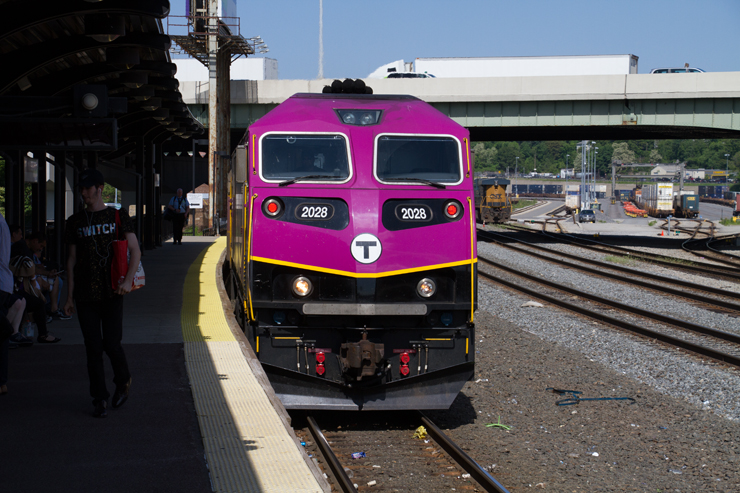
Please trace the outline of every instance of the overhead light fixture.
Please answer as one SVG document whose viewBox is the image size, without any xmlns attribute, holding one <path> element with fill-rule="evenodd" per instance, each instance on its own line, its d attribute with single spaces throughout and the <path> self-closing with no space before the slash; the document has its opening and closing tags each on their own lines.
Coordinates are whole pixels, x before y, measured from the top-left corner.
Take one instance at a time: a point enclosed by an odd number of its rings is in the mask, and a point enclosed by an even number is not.
<svg viewBox="0 0 740 493">
<path fill-rule="evenodd" d="M 162 99 L 157 97 L 152 97 L 145 101 L 140 107 L 142 110 L 149 111 L 153 111 L 162 106 Z"/>
<path fill-rule="evenodd" d="M 116 67 L 128 70 L 133 67 L 140 64 L 140 58 L 139 49 L 132 47 L 110 47 L 106 49 L 106 59 L 107 63 Z"/>
<path fill-rule="evenodd" d="M 30 88 L 32 85 L 30 81 L 27 76 L 23 76 L 18 82 L 18 85 L 21 91 L 24 91 Z"/>
<path fill-rule="evenodd" d="M 153 97 L 155 92 L 153 88 L 148 86 L 144 86 L 137 89 L 133 89 L 127 93 L 127 96 L 137 101 L 145 101 Z"/>
<path fill-rule="evenodd" d="M 129 72 L 124 72 L 119 75 L 119 82 L 128 87 L 134 89 L 139 88 L 147 84 L 148 80 L 148 74 L 145 72 L 131 71 Z"/>
<path fill-rule="evenodd" d="M 92 111 L 98 107 L 99 101 L 98 97 L 93 93 L 85 93 L 81 99 L 81 104 L 84 109 L 88 111 Z"/>
<path fill-rule="evenodd" d="M 160 108 L 155 110 L 154 110 L 151 115 L 153 119 L 160 121 L 163 121 L 169 118 L 169 110 L 165 108 Z"/>
<path fill-rule="evenodd" d="M 107 43 L 113 41 L 118 38 L 125 35 L 125 21 L 124 16 L 103 14 L 89 14 L 84 16 L 85 35 L 91 37 L 97 41 L 103 43 Z"/>
</svg>

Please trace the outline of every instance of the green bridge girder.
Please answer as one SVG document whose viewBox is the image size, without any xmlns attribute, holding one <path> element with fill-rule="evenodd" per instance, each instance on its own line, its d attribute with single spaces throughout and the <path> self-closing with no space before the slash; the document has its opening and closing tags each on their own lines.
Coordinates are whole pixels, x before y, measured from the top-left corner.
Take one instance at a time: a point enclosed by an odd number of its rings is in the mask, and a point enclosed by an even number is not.
<svg viewBox="0 0 740 493">
<path fill-rule="evenodd" d="M 464 102 L 432 102 L 433 106 L 470 130 L 472 141 L 533 140 L 622 139 L 626 140 L 652 138 L 662 139 L 721 138 L 740 138 L 740 98 L 678 98 L 676 99 L 524 101 Z M 278 104 L 231 104 L 231 129 L 245 129 Z M 204 126 L 208 126 L 208 107 L 202 104 L 189 104 L 190 111 Z"/>
</svg>

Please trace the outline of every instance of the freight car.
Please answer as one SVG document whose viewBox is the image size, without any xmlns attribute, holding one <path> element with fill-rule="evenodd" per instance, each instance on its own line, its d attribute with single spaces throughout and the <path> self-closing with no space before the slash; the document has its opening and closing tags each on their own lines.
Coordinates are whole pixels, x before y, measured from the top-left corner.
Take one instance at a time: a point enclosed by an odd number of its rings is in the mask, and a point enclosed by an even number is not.
<svg viewBox="0 0 740 493">
<path fill-rule="evenodd" d="M 636 202 L 639 207 L 647 211 L 650 216 L 655 217 L 666 217 L 675 215 L 675 211 L 673 203 L 673 183 L 657 183 L 659 184 L 644 185 L 640 193 L 636 195 Z"/>
<path fill-rule="evenodd" d="M 512 205 L 507 194 L 507 187 L 510 183 L 509 179 L 495 178 L 475 179 L 475 197 L 476 217 L 478 222 L 487 223 L 503 223 L 511 219 Z"/>
<path fill-rule="evenodd" d="M 674 194 L 673 201 L 673 206 L 676 217 L 687 218 L 694 218 L 698 216 L 700 204 L 698 195 L 692 192 L 680 191 L 682 192 Z"/>
<path fill-rule="evenodd" d="M 332 93 L 294 95 L 252 124 L 234 154 L 229 179 L 231 205 L 228 228 L 229 290 L 244 332 L 280 399 L 287 409 L 380 410 L 421 409 L 447 409 L 474 372 L 475 338 L 474 313 L 477 293 L 476 242 L 472 159 L 468 131 L 430 105 L 412 96 Z"/>
</svg>

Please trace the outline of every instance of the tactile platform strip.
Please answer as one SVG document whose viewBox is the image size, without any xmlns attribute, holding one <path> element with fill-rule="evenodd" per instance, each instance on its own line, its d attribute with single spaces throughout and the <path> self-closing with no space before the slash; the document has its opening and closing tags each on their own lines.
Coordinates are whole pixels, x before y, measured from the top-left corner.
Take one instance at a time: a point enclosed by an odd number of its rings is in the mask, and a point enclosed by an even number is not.
<svg viewBox="0 0 740 493">
<path fill-rule="evenodd" d="M 322 491 L 289 434 L 250 368 L 227 324 L 216 283 L 216 268 L 221 254 L 226 245 L 226 240 L 223 236 L 203 252 L 190 267 L 183 292 L 182 322 L 186 363 L 214 492 L 318 492 Z"/>
</svg>

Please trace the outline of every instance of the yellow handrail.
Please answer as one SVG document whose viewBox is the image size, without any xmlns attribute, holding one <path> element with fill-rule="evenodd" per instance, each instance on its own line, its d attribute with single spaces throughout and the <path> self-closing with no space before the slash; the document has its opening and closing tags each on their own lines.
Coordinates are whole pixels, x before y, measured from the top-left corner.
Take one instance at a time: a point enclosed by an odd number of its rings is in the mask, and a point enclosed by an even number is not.
<svg viewBox="0 0 740 493">
<path fill-rule="evenodd" d="M 256 136 L 254 133 L 252 136 L 252 160 L 253 174 L 256 174 L 255 164 L 255 160 Z"/>
<path fill-rule="evenodd" d="M 466 147 L 467 167 L 467 172 L 466 177 L 470 177 L 470 158 L 469 143 L 467 138 L 464 138 L 464 140 Z"/>
<path fill-rule="evenodd" d="M 475 226 L 474 219 L 472 203 L 470 197 L 467 197 L 468 205 L 470 211 L 471 237 L 471 261 L 470 265 L 471 271 L 471 315 L 470 322 L 473 323 L 474 321 L 474 299 L 475 295 L 474 288 L 475 277 L 474 270 L 474 230 Z"/>
<path fill-rule="evenodd" d="M 249 222 L 249 235 L 247 247 L 247 270 L 251 261 L 251 256 L 252 236 L 253 226 L 252 222 L 253 216 L 253 210 L 254 202 L 258 195 L 256 193 L 252 195 L 250 203 Z M 249 304 L 249 320 L 250 322 L 254 320 L 254 316 L 253 311 L 251 295 L 251 277 L 248 271 L 245 270 L 247 281 L 247 296 Z"/>
</svg>

